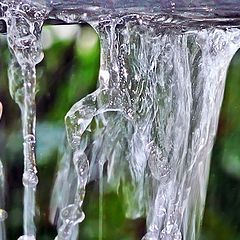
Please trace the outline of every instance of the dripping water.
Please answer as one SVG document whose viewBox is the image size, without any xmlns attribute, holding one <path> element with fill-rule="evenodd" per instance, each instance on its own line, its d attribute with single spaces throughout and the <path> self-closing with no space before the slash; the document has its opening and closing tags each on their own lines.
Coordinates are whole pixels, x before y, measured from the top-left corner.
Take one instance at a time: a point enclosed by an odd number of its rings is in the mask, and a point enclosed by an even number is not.
<svg viewBox="0 0 240 240">
<path fill-rule="evenodd" d="M 5 182 L 4 170 L 3 165 L 1 159 L 0 160 L 0 239 L 5 240 L 6 240 L 6 235 L 5 222 L 3 222 L 7 219 L 8 215 L 7 211 L 5 209 L 4 211 L 5 200 L 4 202 L 5 194 L 5 188 L 4 190 Z M 2 103 L 0 101 L 0 120 L 1 120 L 3 109 Z"/>
<path fill-rule="evenodd" d="M 9 87 L 11 96 L 16 102 L 18 104 L 21 111 L 22 124 L 24 157 L 24 171 L 22 179 L 22 182 L 24 186 L 24 197 L 23 220 L 24 235 L 18 239 L 35 239 L 36 232 L 34 220 L 35 214 L 35 194 L 38 181 L 35 154 L 35 147 L 36 141 L 35 136 L 36 114 L 35 98 L 36 84 L 36 65 L 42 60 L 43 56 L 41 49 L 40 38 L 40 30 L 46 13 L 46 9 L 41 8 L 37 4 L 36 6 L 21 2 L 17 3 L 13 2 L 3 1 L 1 3 L 1 7 L 5 15 L 3 17 L 7 25 L 7 37 L 10 50 L 12 54 L 12 60 L 9 67 Z"/>
</svg>

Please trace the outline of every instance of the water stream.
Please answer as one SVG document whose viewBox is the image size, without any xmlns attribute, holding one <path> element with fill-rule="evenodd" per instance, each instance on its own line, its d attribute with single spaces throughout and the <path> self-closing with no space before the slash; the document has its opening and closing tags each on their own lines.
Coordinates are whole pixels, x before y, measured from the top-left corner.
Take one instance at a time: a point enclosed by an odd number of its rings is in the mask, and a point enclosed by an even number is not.
<svg viewBox="0 0 240 240">
<path fill-rule="evenodd" d="M 54 188 L 51 207 L 51 221 L 58 220 L 58 240 L 77 240 L 78 226 L 86 217 L 82 210 L 86 185 L 90 181 L 97 178 L 100 182 L 100 196 L 104 190 L 103 177 L 107 179 L 108 183 L 115 190 L 121 189 L 124 194 L 126 207 L 126 216 L 133 219 L 146 215 L 147 231 L 143 240 L 194 240 L 198 237 L 205 201 L 211 153 L 217 128 L 220 109 L 223 97 L 226 74 L 231 59 L 240 46 L 240 30 L 235 28 L 197 27 L 181 28 L 174 19 L 170 19 L 161 15 L 147 15 L 129 14 L 110 18 L 103 17 L 93 24 L 101 39 L 101 65 L 97 90 L 76 103 L 67 114 L 65 119 L 68 145 L 63 157 Z M 35 102 L 36 66 L 43 58 L 40 40 L 41 25 L 47 13 L 46 9 L 21 3 L 17 6 L 2 2 L 0 6 L 5 9 L 3 19 L 7 22 L 9 47 L 13 55 L 9 70 L 9 79 L 10 93 L 21 109 L 23 126 L 24 164 L 23 182 L 24 188 L 24 235 L 18 239 L 24 240 L 35 239 L 36 231 L 34 220 L 35 212 L 35 194 L 38 181 L 35 154 L 35 135 L 36 109 Z M 101 230 L 98 239 L 102 239 Z M 108 170 L 103 175 L 104 167 Z M 60 15 L 66 20 L 68 16 Z M 73 21 L 72 16 L 68 21 Z"/>
<path fill-rule="evenodd" d="M 5 181 L 4 170 L 3 165 L 1 159 L 0 160 L 0 239 L 5 240 L 6 238 L 6 234 L 5 225 L 4 221 L 7 219 L 8 215 L 8 214 L 5 209 L 4 211 L 5 201 Z M 0 121 L 2 116 L 3 108 L 2 103 L 0 101 Z"/>
<path fill-rule="evenodd" d="M 35 214 L 35 194 L 38 181 L 35 154 L 35 147 L 36 141 L 35 137 L 36 117 L 35 95 L 36 87 L 36 70 L 35 66 L 42 60 L 43 56 L 40 40 L 40 30 L 46 13 L 46 9 L 41 9 L 21 2 L 17 4 L 14 2 L 3 1 L 0 8 L 4 9 L 5 15 L 3 19 L 6 21 L 8 34 L 7 37 L 10 50 L 13 55 L 9 68 L 9 87 L 11 96 L 16 102 L 18 104 L 21 111 L 23 139 L 24 157 L 24 171 L 22 179 L 24 187 L 24 198 L 23 221 L 24 235 L 18 238 L 21 240 L 31 240 L 35 239 L 36 231 L 34 220 Z"/>
<path fill-rule="evenodd" d="M 107 180 L 116 190 L 121 186 L 127 206 L 126 216 L 132 218 L 136 218 L 147 215 L 147 233 L 143 239 L 147 240 L 160 239 L 165 240 L 196 239 L 198 235 L 204 207 L 207 185 L 211 152 L 217 128 L 218 118 L 223 95 L 227 69 L 233 55 L 239 47 L 240 30 L 234 29 L 219 29 L 215 28 L 182 30 L 178 28 L 170 28 L 161 26 L 162 16 L 146 16 L 133 15 L 110 19 L 102 19 L 96 28 L 100 35 L 102 47 L 102 58 L 98 90 L 76 103 L 66 115 L 66 126 L 69 142 L 72 148 L 86 154 L 90 165 L 89 174 L 90 180 L 96 176 L 96 168 L 101 173 L 104 163 L 107 167 Z"/>
</svg>

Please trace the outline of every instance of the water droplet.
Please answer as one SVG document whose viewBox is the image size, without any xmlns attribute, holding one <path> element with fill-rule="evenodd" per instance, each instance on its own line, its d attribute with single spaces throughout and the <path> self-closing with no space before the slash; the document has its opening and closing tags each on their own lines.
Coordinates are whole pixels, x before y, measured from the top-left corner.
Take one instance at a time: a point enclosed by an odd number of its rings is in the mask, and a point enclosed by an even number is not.
<svg viewBox="0 0 240 240">
<path fill-rule="evenodd" d="M 5 221 L 7 219 L 8 215 L 8 214 L 4 209 L 0 209 L 0 222 Z"/>
<path fill-rule="evenodd" d="M 71 144 L 73 148 L 76 148 L 80 146 L 81 138 L 81 137 L 74 135 L 72 138 L 72 144 Z"/>
<path fill-rule="evenodd" d="M 36 140 L 35 141 L 35 136 L 31 134 L 27 135 L 26 135 L 24 139 L 24 142 L 27 143 L 31 144 L 35 144 Z"/>
<path fill-rule="evenodd" d="M 74 153 L 73 160 L 75 164 L 76 168 L 76 170 L 78 174 L 81 178 L 86 178 L 88 177 L 89 163 L 87 157 L 85 153 L 79 152 L 78 151 Z"/>
<path fill-rule="evenodd" d="M 62 209 L 61 213 L 61 217 L 63 220 L 64 221 L 72 221 L 74 225 L 81 222 L 85 219 L 85 215 L 80 208 L 75 205 L 76 204 L 72 204 Z"/>
<path fill-rule="evenodd" d="M 22 3 L 22 10 L 26 12 L 29 12 L 30 10 L 31 9 L 29 4 L 24 3 L 23 5 Z"/>
<path fill-rule="evenodd" d="M 37 173 L 35 173 L 32 171 L 25 171 L 23 175 L 22 181 L 24 186 L 27 187 L 36 187 L 36 186 L 38 183 L 38 178 L 36 174 Z"/>
</svg>

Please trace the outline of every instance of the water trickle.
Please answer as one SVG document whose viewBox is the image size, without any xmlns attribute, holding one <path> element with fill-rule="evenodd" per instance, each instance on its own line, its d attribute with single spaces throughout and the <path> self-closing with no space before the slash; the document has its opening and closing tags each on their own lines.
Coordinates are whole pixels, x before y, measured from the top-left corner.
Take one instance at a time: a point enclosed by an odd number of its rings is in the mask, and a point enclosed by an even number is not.
<svg viewBox="0 0 240 240">
<path fill-rule="evenodd" d="M 19 106 L 21 110 L 23 133 L 24 163 L 23 184 L 25 189 L 24 192 L 24 232 L 25 236 L 20 237 L 20 239 L 35 239 L 35 226 L 34 222 L 35 210 L 35 196 L 36 186 L 38 182 L 35 154 L 35 136 L 36 114 L 35 98 L 36 84 L 36 71 L 35 66 L 43 59 L 43 54 L 41 50 L 40 35 L 40 30 L 47 10 L 39 7 L 41 6 L 20 2 L 8 1 L 4 1 L 0 4 L 1 8 L 5 8 L 3 19 L 6 21 L 8 34 L 7 36 L 9 47 L 13 55 L 9 70 L 9 84 L 11 96 Z"/>
<path fill-rule="evenodd" d="M 0 119 L 1 119 L 3 108 L 1 101 L 0 104 Z"/>
<path fill-rule="evenodd" d="M 3 165 L 1 159 L 0 160 L 0 239 L 5 240 L 6 238 L 5 222 L 4 221 L 8 218 L 8 214 L 6 210 L 3 209 L 3 208 L 5 204 L 5 200 L 4 202 L 5 196 L 5 181 L 4 170 Z M 2 103 L 0 101 L 0 120 L 1 120 L 3 109 Z"/>
<path fill-rule="evenodd" d="M 8 216 L 8 214 L 4 209 L 0 209 L 0 222 L 2 222 L 6 220 Z"/>
<path fill-rule="evenodd" d="M 74 231 L 73 229 L 76 228 L 76 225 L 84 220 L 85 216 L 81 208 L 82 206 L 85 194 L 85 188 L 87 183 L 89 171 L 89 164 L 88 160 L 86 156 L 83 152 L 79 150 L 75 150 L 73 154 L 73 162 L 77 176 L 77 185 L 73 203 L 66 206 L 62 209 L 60 213 L 60 217 L 62 222 L 61 225 L 58 230 L 58 236 L 55 238 L 58 240 L 64 240 L 71 239 Z"/>
</svg>

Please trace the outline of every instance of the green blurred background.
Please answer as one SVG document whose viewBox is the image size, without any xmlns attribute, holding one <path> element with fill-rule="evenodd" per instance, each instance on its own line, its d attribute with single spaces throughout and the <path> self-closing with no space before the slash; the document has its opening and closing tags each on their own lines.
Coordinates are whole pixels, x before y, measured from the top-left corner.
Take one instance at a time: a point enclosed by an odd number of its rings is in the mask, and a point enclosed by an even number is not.
<svg viewBox="0 0 240 240">
<path fill-rule="evenodd" d="M 49 207 L 51 192 L 65 137 L 64 116 L 73 104 L 96 89 L 99 65 L 100 47 L 97 35 L 89 25 L 76 26 L 52 27 L 44 27 L 43 40 L 45 58 L 37 68 L 38 82 L 37 91 L 37 158 L 40 182 L 38 186 L 37 197 L 38 212 L 36 220 L 38 229 L 38 240 L 53 240 L 56 234 L 56 227 L 49 222 Z M 210 177 L 206 207 L 202 228 L 201 240 L 240 240 L 240 234 L 240 112 L 240 52 L 235 55 L 229 68 L 225 95 L 219 125 L 218 133 L 213 151 Z M 9 216 L 6 222 L 8 239 L 13 240 L 22 235 L 22 199 L 23 193 L 22 180 L 23 162 L 20 111 L 9 95 L 7 73 L 7 67 L 10 56 L 7 46 L 6 37 L 2 36 L 0 40 L 0 100 L 3 104 L 4 111 L 0 126 L 0 155 L 6 171 L 6 206 Z M 103 212 L 103 239 L 110 240 L 139 240 L 145 233 L 145 219 L 129 220 L 124 217 L 124 207 L 121 201 L 121 194 L 117 195 L 107 191 L 104 195 Z M 97 183 L 90 183 L 87 188 L 87 193 L 84 205 L 84 211 L 87 217 L 80 226 L 80 232 L 79 239 L 85 240 L 92 239 L 98 239 L 98 188 Z"/>
</svg>

